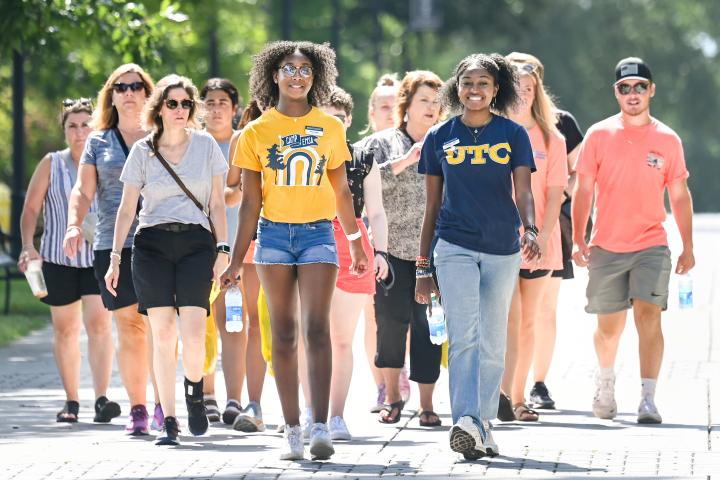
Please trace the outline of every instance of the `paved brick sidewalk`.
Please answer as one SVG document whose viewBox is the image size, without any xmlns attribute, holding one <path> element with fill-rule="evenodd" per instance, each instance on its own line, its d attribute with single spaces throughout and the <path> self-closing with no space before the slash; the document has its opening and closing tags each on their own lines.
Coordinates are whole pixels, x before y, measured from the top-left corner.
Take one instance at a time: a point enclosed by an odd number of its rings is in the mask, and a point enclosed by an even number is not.
<svg viewBox="0 0 720 480">
<path fill-rule="evenodd" d="M 397 427 L 382 425 L 367 411 L 374 392 L 363 354 L 360 335 L 356 340 L 355 371 L 346 416 L 355 441 L 335 444 L 337 453 L 330 462 L 282 462 L 277 460 L 281 437 L 269 430 L 266 434 L 243 435 L 225 426 L 213 426 L 203 438 L 184 437 L 180 448 L 162 448 L 152 445 L 153 436 L 138 440 L 123 435 L 123 421 L 117 420 L 111 425 L 92 424 L 92 392 L 87 365 L 83 366 L 81 422 L 73 426 L 54 423 L 54 413 L 62 406 L 63 395 L 52 357 L 51 334 L 48 328 L 0 351 L 0 413 L 5 420 L 0 426 L 0 461 L 5 479 L 70 479 L 281 478 L 369 478 L 405 476 L 427 479 L 453 477 L 466 478 L 625 477 L 686 478 L 720 476 L 720 330 L 716 324 L 720 310 L 720 265 L 713 249 L 720 241 L 720 216 L 697 216 L 696 225 L 695 309 L 678 311 L 675 284 L 671 283 L 671 304 L 664 321 L 667 351 L 656 398 L 665 422 L 658 426 L 638 426 L 634 420 L 640 394 L 636 337 L 631 320 L 622 341 L 617 368 L 617 398 L 620 415 L 613 421 L 598 420 L 590 414 L 595 360 L 592 342 L 594 319 L 583 312 L 586 272 L 578 270 L 577 280 L 562 283 L 557 351 L 548 384 L 560 410 L 543 414 L 538 424 L 497 423 L 494 434 L 503 455 L 491 460 L 464 462 L 449 450 L 446 437 L 450 422 L 446 371 L 438 384 L 435 407 L 445 424 L 441 429 L 420 428 L 415 413 L 417 406 L 417 390 Z M 268 424 L 278 423 L 280 410 L 272 379 L 268 378 L 263 406 Z M 124 414 L 130 410 L 117 374 L 113 378 L 110 396 L 121 401 Z M 677 256 L 679 246 L 676 234 L 671 234 L 671 247 Z M 218 401 L 225 401 L 221 382 L 218 378 Z"/>
</svg>

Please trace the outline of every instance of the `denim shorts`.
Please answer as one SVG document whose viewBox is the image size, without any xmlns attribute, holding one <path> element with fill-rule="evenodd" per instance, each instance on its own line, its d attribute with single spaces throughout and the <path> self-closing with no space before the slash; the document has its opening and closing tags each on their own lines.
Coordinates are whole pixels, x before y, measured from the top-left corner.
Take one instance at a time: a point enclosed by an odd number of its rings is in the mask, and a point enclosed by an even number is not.
<svg viewBox="0 0 720 480">
<path fill-rule="evenodd" d="M 258 223 L 257 238 L 253 260 L 255 264 L 266 265 L 296 265 L 324 263 L 339 265 L 332 223 L 328 219 L 309 223 L 295 224 L 274 222 L 261 217 Z"/>
</svg>

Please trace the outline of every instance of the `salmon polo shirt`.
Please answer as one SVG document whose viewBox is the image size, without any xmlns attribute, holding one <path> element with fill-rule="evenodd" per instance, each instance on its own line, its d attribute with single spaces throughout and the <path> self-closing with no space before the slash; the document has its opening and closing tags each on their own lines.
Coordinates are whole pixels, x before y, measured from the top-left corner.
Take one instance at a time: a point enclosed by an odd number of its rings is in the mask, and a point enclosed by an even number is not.
<svg viewBox="0 0 720 480">
<path fill-rule="evenodd" d="M 576 167 L 577 174 L 595 179 L 595 216 L 590 245 L 619 253 L 634 252 L 657 246 L 667 245 L 667 235 L 662 225 L 666 217 L 664 202 L 664 192 L 669 185 L 688 178 L 681 140 L 673 130 L 655 118 L 648 124 L 640 127 L 628 125 L 623 121 L 620 113 L 594 125 L 590 128 L 579 152 Z"/>
</svg>

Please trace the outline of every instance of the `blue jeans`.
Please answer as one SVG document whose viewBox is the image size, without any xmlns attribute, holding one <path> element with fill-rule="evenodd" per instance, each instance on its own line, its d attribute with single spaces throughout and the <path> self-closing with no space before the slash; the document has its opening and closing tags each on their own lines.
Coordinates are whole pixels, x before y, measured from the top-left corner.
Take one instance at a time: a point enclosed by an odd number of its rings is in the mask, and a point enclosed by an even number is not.
<svg viewBox="0 0 720 480">
<path fill-rule="evenodd" d="M 454 424 L 461 416 L 470 416 L 479 425 L 482 420 L 488 420 L 496 417 L 498 409 L 500 386 L 504 368 L 509 307 L 518 276 L 520 264 L 520 253 L 509 255 L 492 255 L 464 248 L 439 239 L 434 251 L 434 258 L 448 330 L 449 348 L 449 375 L 451 410 Z"/>
<path fill-rule="evenodd" d="M 325 263 L 339 265 L 332 222 L 325 220 L 301 224 L 295 224 L 274 222 L 261 217 L 258 222 L 257 238 L 253 260 L 255 264 L 268 265 L 299 265 Z"/>
</svg>

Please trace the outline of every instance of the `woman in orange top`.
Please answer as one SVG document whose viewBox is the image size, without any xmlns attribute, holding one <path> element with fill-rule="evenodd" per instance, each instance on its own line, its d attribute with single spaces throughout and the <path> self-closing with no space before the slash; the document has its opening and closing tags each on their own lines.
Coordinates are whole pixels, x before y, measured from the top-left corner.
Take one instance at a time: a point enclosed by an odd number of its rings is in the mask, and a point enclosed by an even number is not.
<svg viewBox="0 0 720 480">
<path fill-rule="evenodd" d="M 257 225 L 257 238 L 254 260 L 259 278 L 267 297 L 272 333 L 272 355 L 278 391 L 286 424 L 284 435 L 287 442 L 280 456 L 283 460 L 304 459 L 304 446 L 299 420 L 297 346 L 297 298 L 299 293 L 303 331 L 306 348 L 314 417 L 310 443 L 311 457 L 318 459 L 328 459 L 334 452 L 327 426 L 331 364 L 331 348 L 329 332 L 329 311 L 336 280 L 338 261 L 331 220 L 337 215 L 350 243 L 352 262 L 350 269 L 357 274 L 366 274 L 368 262 L 361 243 L 361 233 L 356 224 L 344 163 L 350 158 L 342 122 L 317 108 L 328 96 L 337 76 L 334 51 L 327 46 L 304 42 L 279 41 L 270 44 L 255 57 L 250 80 L 250 96 L 271 107 L 261 117 L 247 125 L 240 137 L 232 162 L 242 169 L 243 197 L 240 208 L 239 226 L 230 265 L 221 279 L 224 288 L 237 281 L 245 254 Z"/>
<path fill-rule="evenodd" d="M 568 172 L 564 136 L 557 130 L 553 102 L 543 86 L 538 63 L 516 58 L 512 55 L 507 57 L 517 72 L 519 79 L 519 93 L 521 101 L 508 117 L 526 128 L 530 138 L 537 170 L 531 177 L 532 194 L 535 200 L 536 220 L 539 230 L 537 239 L 541 253 L 539 260 L 522 262 L 518 283 L 510 307 L 505 368 L 501 389 L 498 416 L 500 420 L 538 421 L 538 414 L 526 405 L 524 397 L 525 384 L 533 358 L 534 338 L 534 325 L 553 270 L 562 269 L 562 255 L 558 219 Z"/>
</svg>

